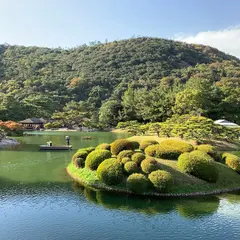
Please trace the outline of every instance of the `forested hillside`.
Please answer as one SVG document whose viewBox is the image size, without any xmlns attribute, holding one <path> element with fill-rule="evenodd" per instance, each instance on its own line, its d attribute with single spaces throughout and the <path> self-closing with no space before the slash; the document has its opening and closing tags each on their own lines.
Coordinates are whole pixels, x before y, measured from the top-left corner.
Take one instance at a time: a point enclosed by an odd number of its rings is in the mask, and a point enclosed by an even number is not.
<svg viewBox="0 0 240 240">
<path fill-rule="evenodd" d="M 156 38 L 134 38 L 129 40 L 115 41 L 110 43 L 85 45 L 70 49 L 31 47 L 0 45 L 0 120 L 21 120 L 28 117 L 41 117 L 48 118 L 52 117 L 59 120 L 65 118 L 69 121 L 77 122 L 84 118 L 90 118 L 92 123 L 106 125 L 115 125 L 118 121 L 137 120 L 141 122 L 158 121 L 164 121 L 174 113 L 183 114 L 200 114 L 215 119 L 224 117 L 235 122 L 240 123 L 240 60 L 208 46 L 194 45 Z"/>
</svg>

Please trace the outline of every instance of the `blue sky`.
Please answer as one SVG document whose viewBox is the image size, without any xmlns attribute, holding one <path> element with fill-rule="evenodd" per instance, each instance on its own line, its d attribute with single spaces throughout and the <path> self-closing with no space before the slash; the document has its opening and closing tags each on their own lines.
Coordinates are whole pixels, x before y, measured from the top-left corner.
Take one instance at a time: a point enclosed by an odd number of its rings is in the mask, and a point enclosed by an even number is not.
<svg viewBox="0 0 240 240">
<path fill-rule="evenodd" d="M 240 43 L 236 50 L 233 46 L 227 50 L 225 44 L 229 42 L 229 33 L 231 37 L 230 43 L 240 42 L 240 24 L 240 17 L 239 13 L 240 5 L 240 1 L 236 0 L 126 0 L 0 0 L 1 11 L 0 18 L 0 43 L 6 42 L 10 44 L 46 46 L 51 47 L 72 47 L 95 40 L 104 41 L 108 38 L 108 41 L 117 40 L 127 38 L 134 36 L 147 36 L 160 37 L 198 43 L 210 44 L 223 50 L 240 56 Z M 216 36 L 221 39 L 216 40 Z M 221 42 L 223 38 L 225 41 Z"/>
</svg>

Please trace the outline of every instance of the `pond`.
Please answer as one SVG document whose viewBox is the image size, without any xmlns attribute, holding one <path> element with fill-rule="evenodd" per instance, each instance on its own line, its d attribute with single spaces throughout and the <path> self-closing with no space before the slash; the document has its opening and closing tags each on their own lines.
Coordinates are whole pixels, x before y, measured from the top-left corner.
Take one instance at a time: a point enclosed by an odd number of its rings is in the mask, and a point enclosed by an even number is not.
<svg viewBox="0 0 240 240">
<path fill-rule="evenodd" d="M 228 194 L 201 198 L 181 199 L 154 199 L 112 194 L 99 191 L 95 192 L 72 181 L 67 175 L 64 169 L 69 162 L 74 151 L 60 152 L 39 152 L 39 145 L 51 140 L 55 144 L 65 144 L 65 135 L 70 135 L 72 144 L 75 149 L 82 147 L 95 146 L 103 142 L 111 142 L 116 139 L 126 137 L 126 135 L 114 133 L 44 132 L 40 132 L 35 135 L 20 138 L 22 144 L 13 148 L 0 150 L 0 202 L 1 206 L 0 217 L 0 226 L 1 240 L 55 239 L 59 240 L 94 239 L 193 239 L 239 239 L 240 230 L 240 193 Z M 81 139 L 85 135 L 93 137 L 89 140 Z"/>
</svg>

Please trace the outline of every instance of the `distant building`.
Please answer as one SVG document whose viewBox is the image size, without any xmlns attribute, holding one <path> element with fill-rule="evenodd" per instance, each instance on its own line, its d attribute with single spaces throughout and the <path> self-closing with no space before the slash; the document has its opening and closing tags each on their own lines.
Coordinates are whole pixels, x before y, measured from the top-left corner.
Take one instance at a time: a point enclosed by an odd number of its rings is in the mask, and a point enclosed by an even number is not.
<svg viewBox="0 0 240 240">
<path fill-rule="evenodd" d="M 232 122 L 228 121 L 224 119 L 222 119 L 214 121 L 215 124 L 217 124 L 227 127 L 240 127 L 240 126 Z"/>
<path fill-rule="evenodd" d="M 44 127 L 45 120 L 42 118 L 28 118 L 30 119 L 26 119 L 22 121 L 19 122 L 24 126 L 24 128 L 27 130 L 36 130 L 41 128 L 45 128 Z"/>
</svg>

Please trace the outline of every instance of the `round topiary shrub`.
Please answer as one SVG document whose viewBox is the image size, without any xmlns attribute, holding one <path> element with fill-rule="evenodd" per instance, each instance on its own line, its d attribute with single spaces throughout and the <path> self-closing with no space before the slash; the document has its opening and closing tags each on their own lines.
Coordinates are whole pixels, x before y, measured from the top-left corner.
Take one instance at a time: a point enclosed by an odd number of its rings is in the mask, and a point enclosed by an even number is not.
<svg viewBox="0 0 240 240">
<path fill-rule="evenodd" d="M 173 184 L 173 180 L 172 176 L 169 172 L 161 170 L 157 170 L 152 172 L 151 172 L 148 177 L 150 181 L 156 189 L 157 191 L 162 192 L 169 192 Z"/>
<path fill-rule="evenodd" d="M 158 147 L 156 155 L 157 155 L 157 157 L 165 159 L 177 159 L 182 153 L 186 152 L 190 152 L 194 149 L 192 145 L 183 141 L 173 139 L 169 139 L 161 142 L 159 147 Z"/>
<path fill-rule="evenodd" d="M 142 141 L 140 144 L 140 148 L 143 152 L 145 149 L 145 148 L 151 145 L 159 144 L 157 141 L 153 140 L 144 140 L 146 141 Z"/>
<path fill-rule="evenodd" d="M 154 144 L 156 145 L 151 145 L 145 148 L 145 154 L 152 157 L 157 157 L 157 154 L 159 150 L 158 150 L 160 145 L 158 144 Z"/>
<path fill-rule="evenodd" d="M 240 173 L 240 158 L 237 156 L 233 154 L 229 153 L 223 153 L 223 155 L 222 156 L 225 162 L 228 166 L 229 167 L 235 171 L 239 173 Z"/>
<path fill-rule="evenodd" d="M 123 178 L 123 172 L 121 164 L 114 158 L 104 160 L 98 167 L 97 170 L 97 175 L 100 181 L 101 181 L 108 185 L 115 185 L 121 183 L 121 182 Z"/>
<path fill-rule="evenodd" d="M 215 161 L 221 162 L 221 156 L 217 151 L 217 150 L 214 146 L 207 144 L 202 144 L 197 146 L 196 145 L 195 149 L 198 150 L 205 152 L 211 156 Z"/>
<path fill-rule="evenodd" d="M 128 161 L 130 162 L 127 162 L 124 164 L 124 168 L 125 172 L 129 175 L 134 173 L 138 173 L 139 172 L 139 168 L 137 164 L 135 162 L 131 161 Z"/>
<path fill-rule="evenodd" d="M 122 157 L 121 163 L 124 164 L 130 161 L 132 161 L 130 157 L 124 157 L 123 159 Z"/>
<path fill-rule="evenodd" d="M 209 182 L 216 182 L 218 178 L 218 170 L 214 161 L 207 153 L 197 150 L 196 150 L 189 153 L 182 153 L 178 159 L 178 165 L 179 169 L 186 173 L 190 174 L 199 178 L 203 180 L 205 180 Z"/>
<path fill-rule="evenodd" d="M 80 149 L 73 155 L 72 159 L 73 163 L 77 158 L 81 158 L 85 160 L 88 155 L 88 152 L 84 150 Z"/>
<path fill-rule="evenodd" d="M 111 151 L 113 155 L 117 156 L 121 151 L 126 150 L 134 150 L 133 143 L 126 139 L 119 139 L 115 141 L 111 144 Z"/>
<path fill-rule="evenodd" d="M 85 167 L 90 169 L 92 170 L 96 170 L 101 162 L 102 162 L 106 159 L 110 158 L 111 156 L 111 152 L 107 150 L 95 150 L 90 153 L 89 154 L 86 159 L 85 163 Z"/>
<path fill-rule="evenodd" d="M 99 145 L 95 148 L 97 149 L 108 150 L 110 151 L 110 149 L 111 145 L 107 143 L 103 143 Z"/>
<path fill-rule="evenodd" d="M 134 150 L 139 149 L 140 145 L 139 142 L 135 141 L 131 141 L 131 142 L 133 145 Z"/>
<path fill-rule="evenodd" d="M 127 179 L 127 188 L 134 192 L 141 193 L 146 192 L 148 188 L 148 184 L 149 184 L 148 180 L 143 174 L 137 173 L 133 173 L 135 174 L 131 174 Z"/>
<path fill-rule="evenodd" d="M 83 168 L 85 164 L 85 159 L 81 158 L 77 158 L 76 160 L 75 158 L 74 164 L 76 168 Z"/>
<path fill-rule="evenodd" d="M 134 161 L 139 167 L 141 163 L 145 158 L 145 154 L 138 152 L 136 153 L 134 153 L 131 158 L 133 162 Z"/>
<path fill-rule="evenodd" d="M 118 154 L 117 159 L 120 163 L 121 162 L 123 158 L 127 157 L 131 158 L 131 156 L 135 153 L 131 150 L 124 150 L 122 151 Z"/>
<path fill-rule="evenodd" d="M 153 158 L 149 158 L 151 157 L 144 159 L 141 163 L 141 168 L 144 173 L 149 174 L 154 171 L 161 169 L 159 162 L 158 162 Z"/>
<path fill-rule="evenodd" d="M 96 149 L 93 147 L 86 147 L 88 148 L 83 148 L 84 150 L 88 152 L 88 154 Z"/>
</svg>

